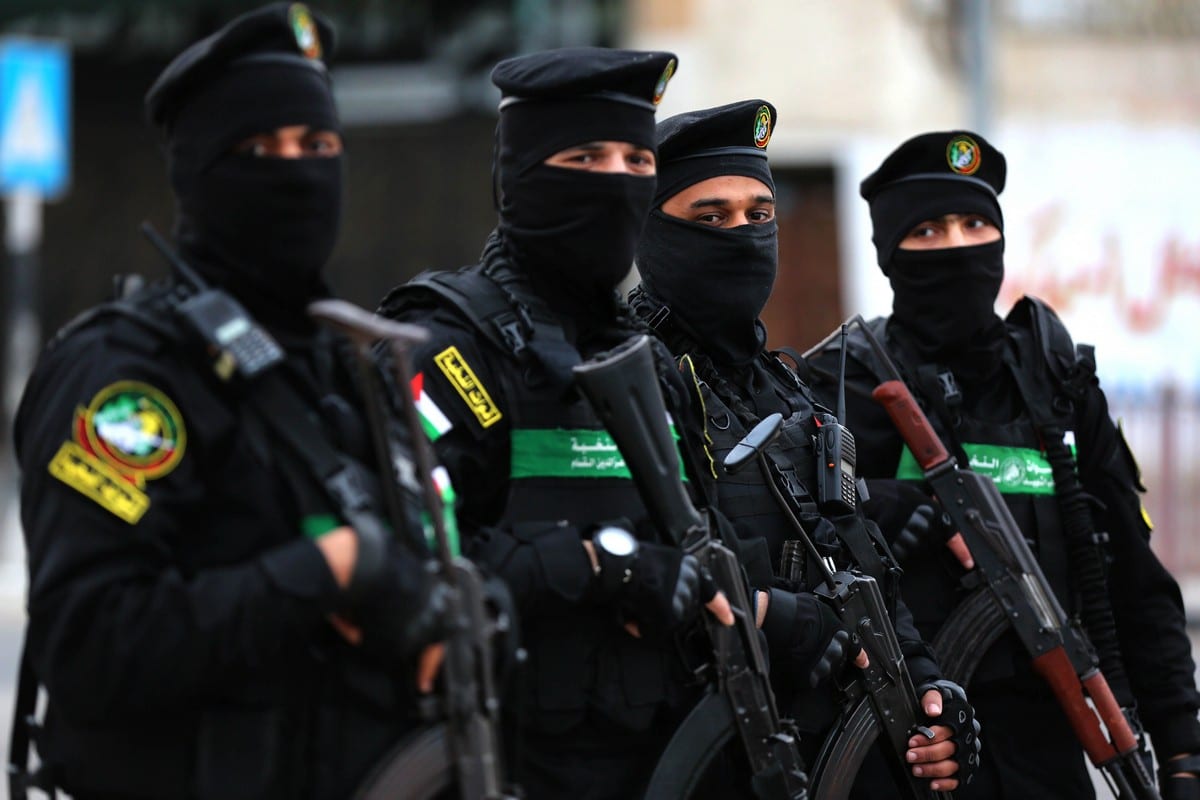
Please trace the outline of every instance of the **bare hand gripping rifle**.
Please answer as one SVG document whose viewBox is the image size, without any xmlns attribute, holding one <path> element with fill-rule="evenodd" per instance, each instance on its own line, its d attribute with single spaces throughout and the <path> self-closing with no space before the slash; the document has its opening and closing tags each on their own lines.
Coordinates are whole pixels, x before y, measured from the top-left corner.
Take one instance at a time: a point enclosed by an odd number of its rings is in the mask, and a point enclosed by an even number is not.
<svg viewBox="0 0 1200 800">
<path fill-rule="evenodd" d="M 935 798 L 953 799 L 953 792 L 932 792 L 929 780 L 914 776 L 905 758 L 909 739 L 918 732 L 932 739 L 933 731 L 924 725 L 925 718 L 877 580 L 857 570 L 832 570 L 796 516 L 791 495 L 779 486 L 787 479 L 768 463 L 765 449 L 781 431 L 782 415 L 776 412 L 762 419 L 726 457 L 724 467 L 732 474 L 754 458 L 758 462 L 765 481 L 798 537 L 784 544 L 785 578 L 802 583 L 805 554 L 821 569 L 825 582 L 811 591 L 827 603 L 867 653 L 870 664 L 857 677 L 842 684 L 842 714 L 824 742 L 811 773 L 813 800 L 848 797 L 867 752 L 882 735 L 887 742 L 888 761 L 897 784 L 908 800 Z M 835 460 L 829 467 L 836 471 L 840 466 Z M 840 503 L 841 488 L 833 492 Z"/>
<path fill-rule="evenodd" d="M 437 797 L 455 784 L 462 800 L 513 800 L 503 781 L 499 753 L 499 703 L 495 690 L 491 642 L 495 634 L 506 632 L 511 620 L 488 611 L 483 578 L 473 563 L 452 553 L 440 493 L 434 483 L 435 460 L 410 397 L 404 399 L 402 405 L 413 448 L 415 465 L 440 567 L 439 576 L 448 585 L 446 657 L 443 667 L 444 691 L 436 708 L 428 710 L 435 719 L 445 720 L 402 743 L 386 757 L 359 789 L 358 800 L 422 800 Z M 391 351 L 400 391 L 407 391 L 412 378 L 408 347 L 427 338 L 424 329 L 383 318 L 346 301 L 327 299 L 309 305 L 310 316 L 344 333 L 355 346 L 367 413 L 380 460 L 389 470 L 381 475 L 385 499 L 393 527 L 405 527 L 396 480 L 386 480 L 394 469 L 381 433 L 385 414 L 370 349 L 375 342 L 384 341 Z"/>
<path fill-rule="evenodd" d="M 679 452 L 668 426 L 668 414 L 658 383 L 649 338 L 642 334 L 592 361 L 574 367 L 577 383 L 618 446 L 641 497 L 657 529 L 700 562 L 729 601 L 736 621 L 728 628 L 707 613 L 703 613 L 713 653 L 711 668 L 716 692 L 708 692 L 685 721 L 670 744 L 651 779 L 646 797 L 683 798 L 696 788 L 708 761 L 725 745 L 734 726 L 749 759 L 755 794 L 760 798 L 806 799 L 807 778 L 792 727 L 779 716 L 768 677 L 766 660 L 737 556 L 715 538 L 708 519 L 695 508 L 679 478 Z"/>
<path fill-rule="evenodd" d="M 916 459 L 933 494 L 967 544 L 975 561 L 975 572 L 986 590 L 973 595 L 957 611 L 982 638 L 974 642 L 959 641 L 949 648 L 940 632 L 935 647 L 950 678 L 966 682 L 983 651 L 998 637 L 999 621 L 1006 620 L 1032 659 L 1033 668 L 1049 685 L 1092 763 L 1103 772 L 1115 796 L 1121 800 L 1160 800 L 1160 795 L 1139 754 L 1138 740 L 1098 666 L 1096 652 L 1079 623 L 1065 613 L 993 481 L 959 466 L 943 444 L 880 342 L 858 315 L 852 319 L 864 333 L 877 359 L 892 377 L 873 390 L 872 397 L 883 406 Z M 955 622 L 953 616 L 943 631 Z"/>
</svg>

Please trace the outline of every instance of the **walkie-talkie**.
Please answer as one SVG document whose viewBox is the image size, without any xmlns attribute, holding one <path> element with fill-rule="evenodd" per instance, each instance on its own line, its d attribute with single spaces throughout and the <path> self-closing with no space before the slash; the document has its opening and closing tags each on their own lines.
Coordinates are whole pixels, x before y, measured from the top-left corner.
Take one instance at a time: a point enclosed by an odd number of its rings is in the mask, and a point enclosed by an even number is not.
<svg viewBox="0 0 1200 800">
<path fill-rule="evenodd" d="M 176 310 L 194 331 L 201 336 L 209 347 L 213 360 L 213 369 L 222 381 L 228 381 L 236 375 L 242 378 L 251 378 L 283 360 L 285 356 L 283 349 L 231 294 L 208 285 L 199 274 L 180 258 L 148 223 L 143 223 L 142 231 L 178 272 L 196 291 L 177 304 Z"/>
<path fill-rule="evenodd" d="M 845 417 L 845 380 L 847 327 L 844 322 L 841 327 L 841 353 L 836 416 L 825 413 L 814 414 L 814 419 L 818 429 L 814 438 L 817 461 L 817 476 L 818 504 L 821 512 L 840 513 L 854 512 L 856 505 L 856 448 L 853 436 L 843 424 Z"/>
</svg>

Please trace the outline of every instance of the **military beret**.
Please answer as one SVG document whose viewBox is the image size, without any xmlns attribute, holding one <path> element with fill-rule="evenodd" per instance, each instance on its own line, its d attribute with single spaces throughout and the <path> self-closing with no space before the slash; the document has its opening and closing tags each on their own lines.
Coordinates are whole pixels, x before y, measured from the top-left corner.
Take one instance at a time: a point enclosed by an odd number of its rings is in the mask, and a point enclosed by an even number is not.
<svg viewBox="0 0 1200 800">
<path fill-rule="evenodd" d="M 731 153 L 760 158 L 766 158 L 766 149 L 773 131 L 777 113 L 773 105 L 763 100 L 751 99 L 713 108 L 678 114 L 659 123 L 657 129 L 659 162 L 720 155 Z"/>
<path fill-rule="evenodd" d="M 774 191 L 766 150 L 777 121 L 776 108 L 765 100 L 751 99 L 718 107 L 683 113 L 669 118 L 657 124 L 658 174 L 656 206 L 691 185 L 720 175 L 743 175 L 760 180 Z"/>
<path fill-rule="evenodd" d="M 863 198 L 869 201 L 880 192 L 901 183 L 930 180 L 945 180 L 959 182 L 995 196 L 1003 191 L 1006 177 L 1006 162 L 1004 156 L 980 135 L 965 130 L 922 134 L 909 139 L 890 154 L 875 172 L 862 181 L 860 191 Z"/>
<path fill-rule="evenodd" d="M 277 2 L 240 15 L 216 32 L 190 46 L 174 59 L 152 85 L 145 98 L 146 114 L 152 124 L 169 128 L 179 110 L 194 95 L 214 80 L 236 66 L 260 63 L 288 65 L 325 73 L 324 59 L 331 55 L 334 45 L 333 29 L 324 17 L 313 12 L 303 3 Z"/>
<path fill-rule="evenodd" d="M 998 198 L 1005 186 L 1006 166 L 1005 156 L 980 135 L 968 130 L 925 133 L 908 139 L 885 158 L 881 165 L 860 184 L 860 194 L 869 203 L 878 262 L 886 269 L 896 248 L 913 227 L 924 221 L 949 214 L 978 214 L 990 220 L 1003 232 L 1003 217 Z"/>
<path fill-rule="evenodd" d="M 500 89 L 503 97 L 501 108 L 523 100 L 560 100 L 593 97 L 642 106 L 651 110 L 660 102 L 677 65 L 676 57 L 670 53 L 587 47 L 550 50 L 512 58 L 499 62 L 491 73 L 492 82 Z"/>
<path fill-rule="evenodd" d="M 678 64 L 672 53 L 584 47 L 550 50 L 503 60 L 492 70 L 492 80 L 502 93 L 498 130 L 499 146 L 497 164 L 502 191 L 511 178 L 532 168 L 557 151 L 586 142 L 607 140 L 628 142 L 649 149 L 655 148 L 655 110 Z"/>
</svg>

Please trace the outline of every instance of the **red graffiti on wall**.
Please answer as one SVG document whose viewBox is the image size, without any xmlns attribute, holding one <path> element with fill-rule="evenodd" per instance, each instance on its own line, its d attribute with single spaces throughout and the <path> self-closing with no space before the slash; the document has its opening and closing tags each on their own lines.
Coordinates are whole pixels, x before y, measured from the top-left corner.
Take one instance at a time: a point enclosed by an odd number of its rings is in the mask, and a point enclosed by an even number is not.
<svg viewBox="0 0 1200 800">
<path fill-rule="evenodd" d="M 1062 208 L 1056 204 L 1033 216 L 1031 256 L 1029 263 L 1020 270 L 1008 269 L 1000 295 L 1000 307 L 1007 308 L 1022 295 L 1029 294 L 1045 300 L 1061 314 L 1069 311 L 1077 300 L 1085 296 L 1110 297 L 1117 322 L 1134 332 L 1143 333 L 1154 331 L 1163 325 L 1171 303 L 1182 295 L 1200 296 L 1200 242 L 1187 244 L 1175 233 L 1167 233 L 1153 262 L 1154 274 L 1148 284 L 1151 288 L 1149 294 L 1135 297 L 1128 292 L 1122 273 L 1122 253 L 1119 239 L 1110 231 L 1103 235 L 1099 256 L 1093 262 L 1070 266 L 1057 262 L 1048 250 L 1062 223 Z"/>
</svg>

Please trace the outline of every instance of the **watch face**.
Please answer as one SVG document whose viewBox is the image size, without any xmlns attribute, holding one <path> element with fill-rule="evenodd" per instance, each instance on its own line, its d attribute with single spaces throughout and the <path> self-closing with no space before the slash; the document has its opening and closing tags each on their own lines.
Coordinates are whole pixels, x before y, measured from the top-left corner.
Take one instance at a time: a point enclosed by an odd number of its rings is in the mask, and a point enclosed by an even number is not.
<svg viewBox="0 0 1200 800">
<path fill-rule="evenodd" d="M 594 536 L 596 545 L 614 556 L 628 556 L 634 552 L 636 545 L 636 540 L 628 531 L 614 527 L 609 527 L 601 530 Z"/>
</svg>

